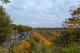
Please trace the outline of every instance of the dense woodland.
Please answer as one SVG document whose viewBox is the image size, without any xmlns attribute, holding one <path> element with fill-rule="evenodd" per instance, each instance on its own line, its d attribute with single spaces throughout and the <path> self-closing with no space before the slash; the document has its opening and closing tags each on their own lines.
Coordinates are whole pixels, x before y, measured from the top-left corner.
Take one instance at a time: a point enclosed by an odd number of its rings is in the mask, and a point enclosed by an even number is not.
<svg viewBox="0 0 80 53">
<path fill-rule="evenodd" d="M 11 24 L 14 22 L 13 21 L 9 19 L 12 17 L 9 16 L 5 10 L 5 8 L 2 8 L 4 7 L 0 5 L 0 53 L 8 53 L 6 52 L 10 53 L 8 52 L 15 53 L 80 53 L 80 7 L 75 8 L 72 10 L 71 8 L 70 11 L 71 17 L 67 19 L 64 20 L 63 28 L 33 28 L 30 26 L 21 25 L 21 24 L 19 25 L 15 24 Z M 3 48 L 2 45 L 13 32 L 18 32 L 16 33 L 25 32 L 23 31 L 28 32 L 26 31 L 31 31 L 30 37 L 27 41 L 27 39 L 22 40 L 20 43 L 15 43 L 15 44 L 10 47 L 12 48 L 6 49 L 8 48 Z M 2 3 L 6 4 L 10 2 L 9 0 L 0 0 Z"/>
</svg>

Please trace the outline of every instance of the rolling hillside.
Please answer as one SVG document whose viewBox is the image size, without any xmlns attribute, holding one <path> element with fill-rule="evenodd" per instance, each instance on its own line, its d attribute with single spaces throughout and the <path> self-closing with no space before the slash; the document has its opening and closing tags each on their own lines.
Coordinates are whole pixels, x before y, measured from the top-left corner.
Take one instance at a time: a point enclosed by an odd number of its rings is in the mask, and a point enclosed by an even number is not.
<svg viewBox="0 0 80 53">
<path fill-rule="evenodd" d="M 17 46 L 17 49 L 16 49 L 18 53 L 22 52 L 24 51 L 22 50 L 26 50 L 24 52 L 29 53 L 31 53 L 29 51 L 31 44 L 30 39 L 34 39 L 35 40 L 39 43 L 47 47 L 49 47 L 55 44 L 52 43 L 52 42 L 57 35 L 58 37 L 63 29 L 62 30 L 60 29 L 61 30 L 52 29 L 54 30 L 50 29 L 40 29 L 38 30 L 37 28 L 36 30 L 32 30 L 29 36 L 30 36 L 27 42 L 27 39 L 22 40 Z"/>
</svg>

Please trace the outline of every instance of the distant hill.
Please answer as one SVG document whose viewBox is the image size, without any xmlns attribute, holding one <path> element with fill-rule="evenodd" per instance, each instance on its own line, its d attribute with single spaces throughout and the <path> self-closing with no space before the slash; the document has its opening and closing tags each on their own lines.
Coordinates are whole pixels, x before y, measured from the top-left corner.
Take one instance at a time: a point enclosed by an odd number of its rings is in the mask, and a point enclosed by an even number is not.
<svg viewBox="0 0 80 53">
<path fill-rule="evenodd" d="M 32 28 L 32 30 L 61 30 L 61 31 L 65 29 L 66 28 Z"/>
</svg>

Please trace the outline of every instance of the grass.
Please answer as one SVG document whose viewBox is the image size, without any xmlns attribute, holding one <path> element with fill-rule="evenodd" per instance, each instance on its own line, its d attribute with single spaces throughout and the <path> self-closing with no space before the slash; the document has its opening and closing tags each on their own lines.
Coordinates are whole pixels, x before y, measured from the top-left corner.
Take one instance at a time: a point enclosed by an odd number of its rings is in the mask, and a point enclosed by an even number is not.
<svg viewBox="0 0 80 53">
<path fill-rule="evenodd" d="M 71 53 L 80 53 L 80 44 L 78 43 L 71 43 L 68 47 L 61 49 L 64 51 L 62 52 Z"/>
<path fill-rule="evenodd" d="M 8 49 L 0 47 L 0 53 L 8 53 Z"/>
<path fill-rule="evenodd" d="M 68 44 L 68 46 L 65 46 L 65 47 L 64 46 L 57 45 L 59 43 L 55 44 L 54 42 L 52 42 L 54 45 L 53 46 L 47 47 L 42 44 L 39 41 L 35 40 L 35 38 L 33 38 L 32 40 L 30 40 L 30 50 L 29 50 L 31 53 L 80 53 L 80 43 L 77 42 L 73 42 L 71 44 Z M 12 48 L 13 48 L 13 51 L 14 53 L 17 53 L 18 50 L 19 44 L 14 44 L 14 45 L 12 45 L 13 47 Z M 0 53 L 7 53 L 8 51 L 7 49 L 0 47 Z M 55 38 L 56 41 L 55 42 L 60 41 L 57 38 Z M 39 37 L 39 39 L 41 40 L 39 36 L 41 35 L 38 36 L 35 36 L 35 37 Z M 41 38 L 45 38 L 42 35 Z M 49 35 L 50 33 L 45 33 Z M 28 45 L 28 44 L 25 44 Z M 25 50 L 22 50 L 25 51 Z M 57 45 L 57 46 L 56 45 Z M 25 52 L 24 53 L 25 53 Z"/>
<path fill-rule="evenodd" d="M 54 53 L 57 53 L 58 50 L 58 53 L 80 53 L 80 44 L 78 43 L 74 43 L 76 42 L 72 43 L 69 45 L 65 47 L 59 46 L 54 46 L 54 47 L 53 50 L 54 48 Z"/>
</svg>

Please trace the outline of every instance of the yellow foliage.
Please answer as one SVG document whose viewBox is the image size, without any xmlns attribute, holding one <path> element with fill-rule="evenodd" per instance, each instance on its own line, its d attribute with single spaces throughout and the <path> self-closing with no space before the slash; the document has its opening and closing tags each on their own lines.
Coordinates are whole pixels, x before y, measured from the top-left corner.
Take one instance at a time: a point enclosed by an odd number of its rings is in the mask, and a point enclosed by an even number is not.
<svg viewBox="0 0 80 53">
<path fill-rule="evenodd" d="M 54 36 L 59 36 L 61 33 L 61 31 L 55 31 L 51 32 Z"/>
<path fill-rule="evenodd" d="M 32 32 L 32 38 L 36 39 L 38 41 L 42 44 L 46 46 L 51 46 L 52 44 L 53 43 L 49 41 L 45 38 L 44 38 L 37 33 L 36 32 Z"/>
<path fill-rule="evenodd" d="M 29 53 L 30 45 L 27 41 L 23 40 L 25 41 L 22 41 L 19 45 L 18 49 L 18 53 L 22 53 L 24 49 L 25 51 L 25 53 Z"/>
<path fill-rule="evenodd" d="M 76 29 L 74 28 L 68 28 L 66 31 L 70 33 L 71 35 L 71 33 L 75 33 L 76 31 Z"/>
</svg>

